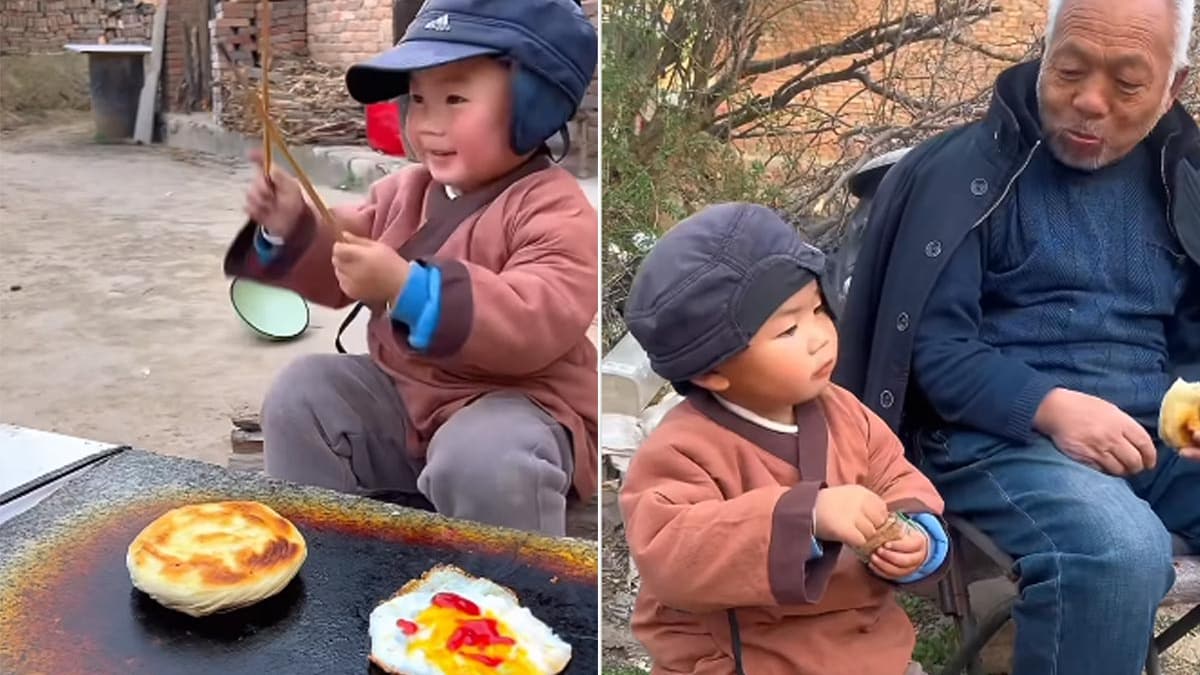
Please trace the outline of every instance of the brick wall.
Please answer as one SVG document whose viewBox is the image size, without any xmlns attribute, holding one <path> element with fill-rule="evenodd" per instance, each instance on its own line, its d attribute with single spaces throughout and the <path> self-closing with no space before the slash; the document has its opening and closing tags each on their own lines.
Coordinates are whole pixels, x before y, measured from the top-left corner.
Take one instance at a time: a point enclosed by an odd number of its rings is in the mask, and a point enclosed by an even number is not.
<svg viewBox="0 0 1200 675">
<path fill-rule="evenodd" d="M 313 60 L 334 65 L 347 66 L 375 55 L 392 45 L 392 0 L 307 0 L 308 48 Z"/>
<path fill-rule="evenodd" d="M 99 43 L 138 43 L 149 44 L 156 0 L 3 0 L 3 7 L 0 11 L 0 54 L 33 54 L 61 52 L 66 43 L 94 44 Z"/>
<path fill-rule="evenodd" d="M 260 55 L 258 43 L 262 22 L 262 4 L 260 0 L 226 0 L 219 5 L 213 24 L 213 38 L 226 46 L 238 63 L 254 67 L 260 66 Z M 273 55 L 284 57 L 307 54 L 306 13 L 305 0 L 272 0 L 270 9 L 271 17 L 270 43 Z"/>
<path fill-rule="evenodd" d="M 935 40 L 903 49 L 895 56 L 867 69 L 875 81 L 900 79 L 901 88 L 917 98 L 924 98 L 934 85 L 945 96 L 966 96 L 989 86 L 999 72 L 1011 63 L 991 58 L 957 45 Z M 861 29 L 879 22 L 882 16 L 897 17 L 906 9 L 914 12 L 933 13 L 934 0 L 912 0 L 902 3 L 883 0 L 809 0 L 794 5 L 776 33 L 763 42 L 759 57 L 764 58 L 811 46 L 838 41 Z M 1001 11 L 965 29 L 964 36 L 994 51 L 1018 57 L 1044 30 L 1046 0 L 996 0 L 994 4 Z M 856 81 L 826 85 L 801 95 L 794 102 L 837 116 L 846 125 L 870 124 L 874 120 L 904 123 L 906 116 L 901 106 L 869 91 Z M 768 94 L 799 72 L 794 68 L 775 72 L 759 78 L 753 87 L 758 93 Z M 832 61 L 816 73 L 832 71 L 850 64 L 849 58 Z M 797 42 L 796 35 L 806 36 Z"/>
<path fill-rule="evenodd" d="M 222 0 L 216 7 L 213 18 L 209 25 L 210 39 L 225 46 L 236 63 L 247 70 L 258 68 L 261 64 L 261 53 L 259 49 L 259 34 L 262 23 L 262 0 Z M 307 56 L 307 24 L 305 0 L 271 0 L 271 31 L 270 40 L 273 57 Z M 220 53 L 214 48 L 211 54 L 212 82 L 220 82 L 223 72 L 229 67 Z M 222 107 L 220 87 L 212 89 L 212 108 L 219 116 Z"/>
<path fill-rule="evenodd" d="M 161 96 L 166 109 L 173 111 L 190 111 L 207 109 L 209 105 L 208 84 L 211 80 L 206 62 L 209 45 L 207 22 L 209 17 L 211 0 L 169 0 L 165 28 L 161 88 Z"/>
</svg>

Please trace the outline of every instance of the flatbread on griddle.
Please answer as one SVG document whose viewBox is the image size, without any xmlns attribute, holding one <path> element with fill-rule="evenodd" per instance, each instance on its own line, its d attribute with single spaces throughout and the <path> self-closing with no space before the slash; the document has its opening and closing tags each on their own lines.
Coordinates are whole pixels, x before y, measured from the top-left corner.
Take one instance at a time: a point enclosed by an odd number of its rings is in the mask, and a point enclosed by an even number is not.
<svg viewBox="0 0 1200 675">
<path fill-rule="evenodd" d="M 250 500 L 189 505 L 168 511 L 143 529 L 129 546 L 126 561 L 133 585 L 167 607 L 196 617 L 248 606 L 280 592 L 297 574 L 307 555 L 306 542 L 293 524 L 265 505 Z"/>
</svg>

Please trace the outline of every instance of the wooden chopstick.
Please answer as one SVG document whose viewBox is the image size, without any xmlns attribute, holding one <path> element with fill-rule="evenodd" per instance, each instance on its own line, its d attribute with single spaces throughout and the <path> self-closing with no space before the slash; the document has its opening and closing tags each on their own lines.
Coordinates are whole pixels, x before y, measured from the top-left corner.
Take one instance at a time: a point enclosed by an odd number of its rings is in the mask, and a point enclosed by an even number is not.
<svg viewBox="0 0 1200 675">
<path fill-rule="evenodd" d="M 271 64 L 271 0 L 262 0 L 262 23 L 259 37 L 260 63 L 262 75 L 261 83 L 263 106 L 268 119 L 270 114 L 270 96 L 269 75 Z M 263 132 L 264 171 L 269 180 L 271 173 L 272 154 L 269 131 L 264 122 Z"/>
<path fill-rule="evenodd" d="M 246 93 L 256 114 L 262 123 L 267 140 L 267 155 L 272 144 L 283 154 L 308 197 L 324 221 L 334 229 L 337 238 L 342 238 L 343 230 L 326 205 L 300 165 L 291 153 L 281 132 L 267 113 L 260 93 L 256 91 L 239 65 L 234 61 L 225 44 L 217 42 L 218 51 L 230 66 L 235 78 Z"/>
<path fill-rule="evenodd" d="M 291 166 L 297 178 L 324 220 L 336 229 L 339 239 L 341 235 L 341 229 L 334 217 L 318 194 L 316 189 L 289 150 L 279 130 L 266 114 L 264 102 L 256 96 L 260 116 L 264 121 L 264 127 L 267 131 L 269 144 L 274 144 L 280 151 Z"/>
</svg>

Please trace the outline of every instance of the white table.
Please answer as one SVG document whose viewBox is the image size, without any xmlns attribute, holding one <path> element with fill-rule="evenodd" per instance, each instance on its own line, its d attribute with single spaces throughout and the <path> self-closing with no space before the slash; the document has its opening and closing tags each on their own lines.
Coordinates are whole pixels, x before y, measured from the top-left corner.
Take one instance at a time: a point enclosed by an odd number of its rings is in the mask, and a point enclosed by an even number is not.
<svg viewBox="0 0 1200 675">
<path fill-rule="evenodd" d="M 121 445 L 79 438 L 7 424 L 0 424 L 0 524 L 35 505 L 58 489 L 73 474 L 126 448 Z"/>
</svg>

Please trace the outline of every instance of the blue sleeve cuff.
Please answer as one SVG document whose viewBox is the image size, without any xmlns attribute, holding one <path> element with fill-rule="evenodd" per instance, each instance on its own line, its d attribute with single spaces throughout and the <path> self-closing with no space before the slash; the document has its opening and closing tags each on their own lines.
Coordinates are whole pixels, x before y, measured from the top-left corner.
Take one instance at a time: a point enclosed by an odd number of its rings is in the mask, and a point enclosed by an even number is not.
<svg viewBox="0 0 1200 675">
<path fill-rule="evenodd" d="M 905 584 L 917 582 L 931 575 L 939 569 L 945 561 L 949 551 L 949 542 L 948 537 L 941 523 L 937 517 L 928 513 L 918 513 L 908 515 L 927 534 L 930 543 L 927 558 L 924 564 L 913 573 L 895 581 L 898 583 Z"/>
<path fill-rule="evenodd" d="M 824 551 L 818 540 L 814 537 L 811 542 L 810 555 L 810 560 L 820 558 L 824 555 Z"/>
<path fill-rule="evenodd" d="M 441 291 L 441 271 L 435 266 L 427 266 L 421 263 L 415 262 L 410 265 L 409 277 L 394 306 L 390 316 L 392 320 L 406 325 L 409 330 L 408 341 L 411 347 L 418 351 L 427 351 L 435 333 L 440 319 Z"/>
<path fill-rule="evenodd" d="M 266 239 L 265 234 L 261 226 L 256 229 L 253 241 L 255 250 L 259 258 L 262 263 L 269 263 L 278 253 L 280 246 L 274 244 Z"/>
</svg>

